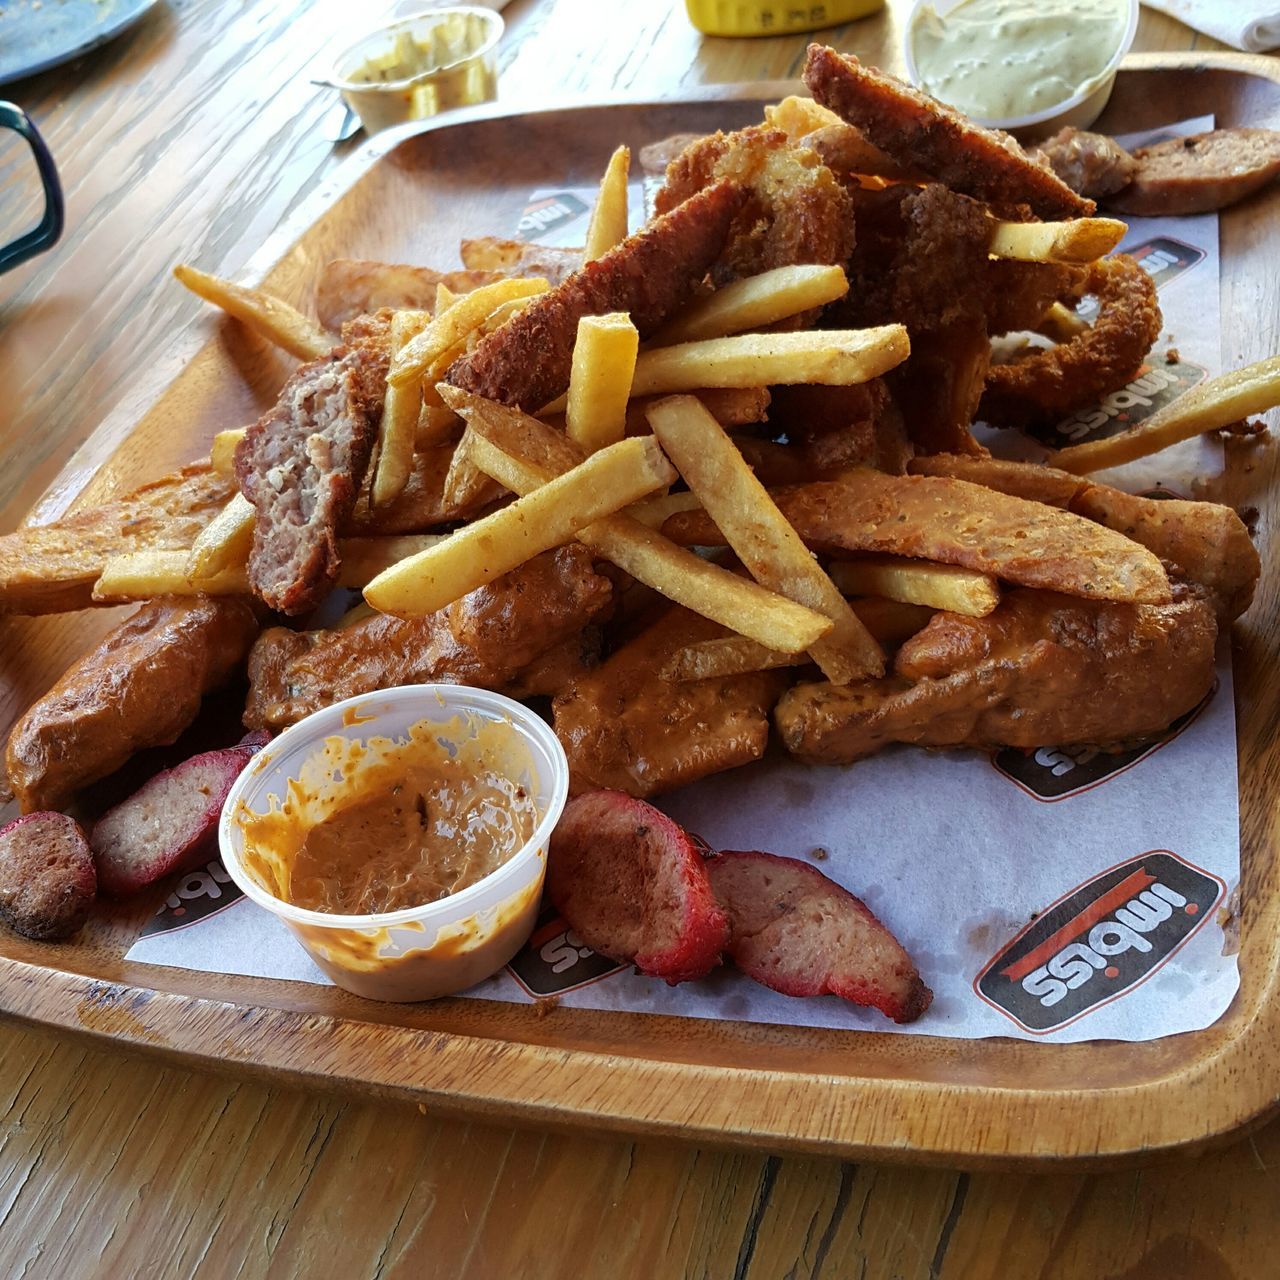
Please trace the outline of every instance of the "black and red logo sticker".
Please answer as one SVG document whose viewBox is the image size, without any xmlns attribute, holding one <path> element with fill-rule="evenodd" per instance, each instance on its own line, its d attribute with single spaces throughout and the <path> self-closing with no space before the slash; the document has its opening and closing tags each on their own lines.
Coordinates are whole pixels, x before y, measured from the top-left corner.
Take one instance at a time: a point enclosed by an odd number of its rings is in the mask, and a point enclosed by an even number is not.
<svg viewBox="0 0 1280 1280">
<path fill-rule="evenodd" d="M 992 752 L 990 758 L 993 767 L 1034 799 L 1048 803 L 1056 802 L 1092 789 L 1133 767 L 1176 738 L 1198 717 L 1216 692 L 1216 684 L 1199 704 L 1175 720 L 1160 737 L 1119 752 L 1103 751 L 1096 747 L 1048 746 L 1030 750 L 1008 747 Z"/>
<path fill-rule="evenodd" d="M 186 928 L 226 909 L 244 896 L 243 891 L 233 882 L 220 861 L 215 858 L 202 867 L 186 873 L 173 883 L 165 900 L 139 936 L 146 937 Z"/>
<path fill-rule="evenodd" d="M 986 964 L 973 983 L 977 995 L 1027 1032 L 1043 1034 L 1058 1030 L 1138 986 L 1169 960 L 1210 917 L 1227 889 L 1223 880 L 1169 851 L 1156 850 L 1117 865 L 1070 891 L 1038 916 Z"/>
<path fill-rule="evenodd" d="M 541 239 L 557 229 L 579 218 L 588 211 L 588 205 L 572 192 L 559 192 L 532 200 L 526 207 L 517 226 L 517 237 L 527 241 L 535 241 Z"/>
<path fill-rule="evenodd" d="M 1207 255 L 1203 249 L 1171 237 L 1156 237 L 1120 251 L 1134 259 L 1154 280 L 1159 290 L 1203 261 Z M 1077 308 L 1077 313 L 1084 319 L 1092 321 L 1098 308 L 1097 299 L 1089 296 Z"/>
<path fill-rule="evenodd" d="M 507 966 L 514 980 L 531 996 L 545 998 L 585 987 L 626 969 L 627 965 L 597 954 L 572 932 L 566 921 L 551 908 L 544 908 L 529 940 Z"/>
</svg>

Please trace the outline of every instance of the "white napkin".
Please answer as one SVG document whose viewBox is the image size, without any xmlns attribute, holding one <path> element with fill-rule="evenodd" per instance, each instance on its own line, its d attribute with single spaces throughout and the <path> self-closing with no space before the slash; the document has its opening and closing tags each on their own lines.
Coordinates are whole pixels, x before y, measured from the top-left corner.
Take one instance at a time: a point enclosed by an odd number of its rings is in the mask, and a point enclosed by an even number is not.
<svg viewBox="0 0 1280 1280">
<path fill-rule="evenodd" d="M 1264 52 L 1280 47 L 1280 4 L 1275 0 L 1142 0 L 1150 7 L 1170 15 L 1197 30 L 1241 50 L 1249 52 Z"/>
</svg>

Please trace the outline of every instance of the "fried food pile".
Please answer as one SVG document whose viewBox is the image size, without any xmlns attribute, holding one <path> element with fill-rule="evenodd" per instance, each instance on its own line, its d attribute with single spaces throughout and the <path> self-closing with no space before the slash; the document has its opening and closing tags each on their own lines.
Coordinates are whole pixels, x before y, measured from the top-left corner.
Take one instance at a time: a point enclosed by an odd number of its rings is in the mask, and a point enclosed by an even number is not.
<svg viewBox="0 0 1280 1280">
<path fill-rule="evenodd" d="M 1126 434 L 1063 451 L 1044 464 L 993 460 L 972 430 L 976 420 L 1011 430 L 1061 419 L 1132 379 L 1162 329 L 1154 284 L 1131 258 L 1108 255 L 1124 232 L 1036 156 L 852 58 L 812 45 L 804 75 L 813 99 L 787 98 L 746 130 L 681 141 L 646 226 L 625 234 L 626 148 L 611 161 L 584 249 L 554 250 L 494 238 L 464 240 L 458 271 L 340 259 L 321 271 L 314 321 L 278 299 L 183 268 L 182 280 L 303 361 L 259 422 L 221 432 L 207 461 L 107 505 L 0 538 L 0 608 L 30 614 L 136 601 L 142 608 L 28 710 L 9 738 L 6 769 L 24 811 L 73 808 L 77 793 L 145 747 L 172 742 L 196 717 L 204 694 L 247 676 L 246 727 L 275 732 L 338 700 L 409 681 L 460 682 L 548 702 L 579 794 L 602 789 L 646 798 L 761 758 L 771 738 L 803 760 L 846 765 L 895 742 L 939 746 L 1131 745 L 1192 709 L 1210 689 L 1217 632 L 1250 605 L 1260 563 L 1241 519 L 1225 505 L 1135 497 L 1087 476 L 1280 403 L 1280 364 L 1273 360 L 1207 383 Z M 128 814 L 103 828 L 112 872 L 98 881 L 131 890 L 198 854 L 205 809 L 188 805 L 160 857 L 137 855 Z M 718 864 L 731 900 L 775 874 L 763 854 Z M 1055 336 L 1012 363 L 993 363 L 992 338 L 1028 330 Z M 818 896 L 846 932 L 861 918 L 839 895 L 790 877 L 797 900 Z M 201 767 L 223 787 L 248 755 L 226 756 Z M 747 966 L 764 964 L 745 933 L 734 953 Z M 1073 310 L 1086 294 L 1098 299 L 1092 326 Z"/>
</svg>

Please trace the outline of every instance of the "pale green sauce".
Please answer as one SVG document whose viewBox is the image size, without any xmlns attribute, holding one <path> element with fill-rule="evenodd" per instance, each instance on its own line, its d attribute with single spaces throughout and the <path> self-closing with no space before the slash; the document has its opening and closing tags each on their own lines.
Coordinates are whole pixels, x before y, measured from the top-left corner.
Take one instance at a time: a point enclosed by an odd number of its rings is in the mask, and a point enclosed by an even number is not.
<svg viewBox="0 0 1280 1280">
<path fill-rule="evenodd" d="M 1127 0 L 1071 0 L 1063 4 L 1048 0 L 965 0 L 943 18 L 927 5 L 918 12 L 910 34 L 918 74 L 926 92 L 968 114 L 987 120 L 1001 120 L 1033 114 L 1060 104 L 1097 85 L 1123 41 L 1128 26 Z"/>
</svg>

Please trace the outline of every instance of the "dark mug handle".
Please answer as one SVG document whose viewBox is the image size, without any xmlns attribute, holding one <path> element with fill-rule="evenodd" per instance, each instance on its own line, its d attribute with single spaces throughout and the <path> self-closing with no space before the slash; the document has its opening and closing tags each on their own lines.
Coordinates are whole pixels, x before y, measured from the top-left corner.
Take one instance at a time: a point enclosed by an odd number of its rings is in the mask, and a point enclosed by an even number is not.
<svg viewBox="0 0 1280 1280">
<path fill-rule="evenodd" d="M 25 138 L 34 154 L 44 191 L 45 207 L 41 221 L 34 229 L 0 249 L 0 272 L 5 272 L 55 244 L 62 232 L 64 224 L 64 204 L 62 191 L 53 158 L 41 136 L 27 115 L 13 103 L 0 102 L 0 127 L 12 129 Z"/>
</svg>

